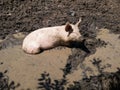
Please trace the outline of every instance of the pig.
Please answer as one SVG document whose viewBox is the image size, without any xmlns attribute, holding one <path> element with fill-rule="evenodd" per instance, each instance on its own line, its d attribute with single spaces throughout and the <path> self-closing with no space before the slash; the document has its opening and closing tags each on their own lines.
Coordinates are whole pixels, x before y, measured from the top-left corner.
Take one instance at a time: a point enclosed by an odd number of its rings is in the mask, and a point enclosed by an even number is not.
<svg viewBox="0 0 120 90">
<path fill-rule="evenodd" d="M 58 46 L 69 46 L 70 44 L 70 42 L 75 41 L 80 41 L 82 35 L 81 35 L 79 31 L 79 27 L 78 27 L 81 21 L 81 17 L 78 22 L 75 24 L 70 24 L 68 21 L 65 25 L 59 26 L 48 27 L 39 29 L 36 30 L 27 35 L 23 41 L 22 48 L 26 53 L 31 54 L 36 54 L 40 53 L 45 50 L 51 49 Z"/>
</svg>

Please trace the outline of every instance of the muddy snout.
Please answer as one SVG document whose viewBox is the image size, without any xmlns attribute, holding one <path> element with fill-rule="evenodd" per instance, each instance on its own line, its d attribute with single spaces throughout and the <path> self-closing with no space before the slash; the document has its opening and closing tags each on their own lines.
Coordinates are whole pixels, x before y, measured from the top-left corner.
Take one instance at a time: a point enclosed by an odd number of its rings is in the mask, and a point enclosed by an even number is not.
<svg viewBox="0 0 120 90">
<path fill-rule="evenodd" d="M 86 52 L 86 53 L 90 53 L 90 50 L 87 48 L 86 43 L 86 38 L 82 37 L 81 38 L 80 36 L 79 41 L 73 42 L 71 44 L 72 49 L 73 47 L 78 48 Z"/>
<path fill-rule="evenodd" d="M 79 43 L 80 42 L 82 42 L 86 39 L 82 36 L 78 38 Z"/>
<path fill-rule="evenodd" d="M 74 48 L 73 47 L 79 48 L 84 44 L 85 40 L 85 38 L 81 36 L 81 38 L 80 36 L 77 40 L 73 41 L 70 42 L 70 47 Z"/>
</svg>

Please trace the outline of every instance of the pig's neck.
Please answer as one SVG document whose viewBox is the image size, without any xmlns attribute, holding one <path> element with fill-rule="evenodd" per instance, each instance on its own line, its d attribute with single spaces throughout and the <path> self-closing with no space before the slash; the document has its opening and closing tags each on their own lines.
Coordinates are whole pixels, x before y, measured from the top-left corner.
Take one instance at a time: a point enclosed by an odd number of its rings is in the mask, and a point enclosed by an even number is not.
<svg viewBox="0 0 120 90">
<path fill-rule="evenodd" d="M 68 42 L 68 32 L 65 31 L 65 25 L 61 25 L 63 26 L 58 26 L 57 28 L 58 34 L 58 38 L 59 36 L 60 41 L 64 42 Z"/>
</svg>

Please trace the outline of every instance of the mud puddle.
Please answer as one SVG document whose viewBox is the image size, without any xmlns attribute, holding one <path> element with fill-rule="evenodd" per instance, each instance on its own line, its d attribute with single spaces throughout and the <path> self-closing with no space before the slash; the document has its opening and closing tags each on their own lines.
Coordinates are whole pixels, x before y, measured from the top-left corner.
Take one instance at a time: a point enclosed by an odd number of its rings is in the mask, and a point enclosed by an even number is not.
<svg viewBox="0 0 120 90">
<path fill-rule="evenodd" d="M 91 55 L 88 57 L 87 56 L 84 63 L 86 67 L 86 68 L 90 68 L 92 70 L 88 71 L 89 75 L 93 75 L 91 76 L 99 74 L 98 70 L 97 69 L 92 62 L 95 60 L 99 60 L 101 62 L 100 65 L 99 69 L 100 67 L 103 71 L 104 72 L 115 72 L 118 70 L 116 69 L 120 67 L 120 43 L 119 34 L 114 34 L 109 32 L 109 30 L 105 29 L 101 29 L 96 38 L 98 38 L 106 42 L 107 44 L 106 46 L 102 47 L 98 47 L 96 50 L 95 54 Z"/>
<path fill-rule="evenodd" d="M 63 76 L 63 71 L 60 69 L 63 69 L 65 67 L 68 57 L 71 53 L 71 49 L 66 47 L 61 49 L 57 48 L 45 51 L 43 53 L 35 55 L 30 55 L 23 52 L 20 45 L 16 45 L 12 47 L 8 47 L 5 49 L 0 50 L 0 63 L 2 63 L 2 65 L 0 65 L 0 71 L 4 72 L 6 70 L 8 71 L 7 74 L 9 77 L 11 81 L 15 81 L 16 83 L 20 83 L 20 87 L 17 88 L 17 90 L 25 90 L 29 89 L 32 90 L 36 90 L 36 89 L 38 85 L 38 80 L 40 76 L 43 72 L 48 72 L 53 81 L 54 80 L 56 79 L 58 80 L 62 78 Z M 100 67 L 104 72 L 116 72 L 118 67 L 120 67 L 120 42 L 119 35 L 117 34 L 110 33 L 109 30 L 105 29 L 101 29 L 96 38 L 104 41 L 108 44 L 106 46 L 100 47 L 97 48 L 95 53 L 85 58 L 85 59 L 83 63 L 85 66 L 85 71 L 87 76 L 92 76 L 100 74 L 100 73 L 98 70 L 98 69 L 93 63 L 94 60 L 101 60 Z M 73 71 L 73 73 L 67 75 L 67 81 L 70 83 L 74 82 L 72 81 L 77 81 L 82 79 L 84 75 L 82 75 L 84 71 L 83 69 L 79 68 L 77 70 Z M 19 39 L 23 38 L 25 36 L 21 36 L 21 34 L 17 34 L 17 36 L 15 35 L 13 36 Z"/>
<path fill-rule="evenodd" d="M 69 48 L 65 48 L 60 50 L 56 49 L 49 50 L 37 55 L 30 55 L 26 54 L 22 51 L 21 46 L 14 46 L 13 48 L 11 47 L 8 48 L 0 51 L 0 62 L 1 62 L 4 64 L 0 66 L 0 71 L 8 70 L 8 71 L 7 75 L 9 76 L 11 80 L 15 81 L 17 84 L 18 82 L 22 85 L 16 90 L 20 90 L 23 89 L 27 90 L 27 88 L 30 88 L 32 90 L 36 90 L 36 88 L 38 84 L 37 80 L 40 76 L 40 74 L 46 71 L 47 72 L 49 72 L 52 79 L 58 79 L 62 78 L 63 73 L 61 69 L 65 66 L 67 58 L 68 58 L 69 54 L 71 54 L 71 50 Z"/>
</svg>

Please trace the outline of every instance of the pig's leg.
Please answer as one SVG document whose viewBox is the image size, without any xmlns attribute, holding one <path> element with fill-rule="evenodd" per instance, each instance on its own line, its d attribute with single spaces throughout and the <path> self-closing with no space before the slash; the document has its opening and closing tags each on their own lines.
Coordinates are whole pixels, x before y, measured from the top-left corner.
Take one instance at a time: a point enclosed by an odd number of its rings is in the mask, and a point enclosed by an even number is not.
<svg viewBox="0 0 120 90">
<path fill-rule="evenodd" d="M 29 51 L 24 50 L 24 52 L 26 52 L 28 54 L 38 54 L 43 52 L 45 50 L 41 49 L 37 50 L 39 49 L 34 50 L 36 49 Z"/>
<path fill-rule="evenodd" d="M 43 52 L 43 48 L 42 50 L 38 45 L 30 45 L 28 48 L 27 46 L 23 48 L 24 52 L 28 53 L 29 54 L 38 54 Z"/>
<path fill-rule="evenodd" d="M 37 49 L 34 48 L 31 53 L 32 54 L 38 54 L 43 52 L 44 50 L 40 48 L 35 48 Z"/>
</svg>

